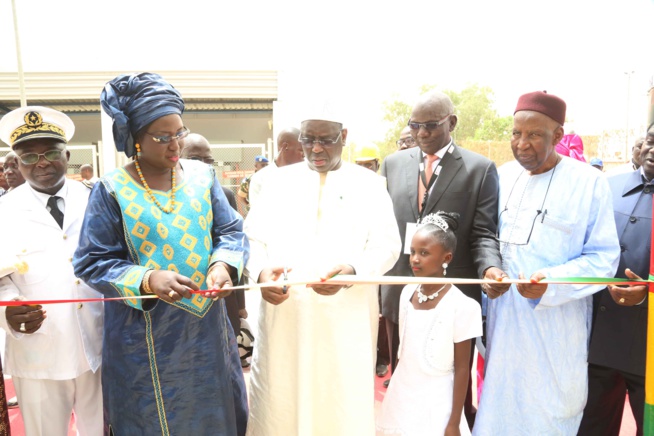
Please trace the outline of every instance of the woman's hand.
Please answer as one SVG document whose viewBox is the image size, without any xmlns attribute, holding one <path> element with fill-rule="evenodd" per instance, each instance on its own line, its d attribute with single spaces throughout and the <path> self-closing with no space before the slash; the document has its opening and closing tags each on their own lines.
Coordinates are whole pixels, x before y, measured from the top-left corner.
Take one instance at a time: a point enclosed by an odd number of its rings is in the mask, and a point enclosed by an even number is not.
<svg viewBox="0 0 654 436">
<path fill-rule="evenodd" d="M 188 290 L 199 290 L 198 286 L 189 278 L 172 271 L 162 270 L 152 271 L 149 277 L 149 286 L 152 292 L 157 295 L 161 299 L 171 304 L 184 298 L 191 298 L 191 294 Z"/>
<path fill-rule="evenodd" d="M 216 299 L 224 298 L 228 296 L 232 293 L 231 287 L 233 287 L 231 276 L 233 267 L 223 262 L 215 262 L 210 268 L 207 274 L 207 279 L 206 281 L 208 290 L 219 290 L 221 291 L 211 292 L 205 295 L 206 297 Z"/>
</svg>

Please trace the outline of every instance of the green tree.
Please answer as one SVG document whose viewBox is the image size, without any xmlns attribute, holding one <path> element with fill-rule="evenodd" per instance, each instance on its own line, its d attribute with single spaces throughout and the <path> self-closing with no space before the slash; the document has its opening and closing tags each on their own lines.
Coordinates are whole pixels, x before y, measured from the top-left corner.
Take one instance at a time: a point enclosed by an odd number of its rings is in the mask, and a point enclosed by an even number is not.
<svg viewBox="0 0 654 436">
<path fill-rule="evenodd" d="M 490 87 L 481 87 L 477 84 L 473 84 L 468 86 L 459 92 L 448 90 L 442 91 L 450 97 L 455 107 L 455 111 L 458 118 L 458 124 L 452 135 L 457 140 L 466 140 L 475 138 L 476 131 L 482 128 L 485 122 L 493 120 L 497 118 L 497 114 L 493 107 L 494 99 L 494 93 Z M 488 140 L 496 138 L 489 138 L 486 137 L 478 139 Z"/>
<path fill-rule="evenodd" d="M 510 140 L 513 126 L 513 116 L 506 116 L 504 117 L 497 117 L 490 119 L 485 119 L 481 127 L 476 130 L 474 136 L 474 140 L 483 140 L 506 141 Z"/>
<path fill-rule="evenodd" d="M 452 136 L 458 141 L 473 140 L 506 140 L 511 131 L 507 129 L 513 117 L 498 117 L 497 113 L 493 107 L 494 101 L 494 93 L 490 87 L 481 87 L 477 84 L 472 84 L 460 91 L 448 90 L 443 91 L 452 99 L 458 119 L 457 126 Z M 406 102 L 396 98 L 384 103 L 384 120 L 387 124 L 388 128 L 383 141 L 375 142 L 379 146 L 382 157 L 394 152 L 396 148 L 395 142 L 399 137 L 401 130 L 406 126 L 413 108 Z M 437 87 L 432 84 L 425 84 L 420 87 L 420 95 Z"/>
<path fill-rule="evenodd" d="M 382 159 L 397 150 L 396 142 L 399 137 L 402 130 L 407 124 L 411 114 L 412 108 L 408 103 L 399 100 L 396 95 L 394 100 L 384 102 L 384 115 L 383 120 L 387 123 L 388 128 L 383 141 L 375 142 L 379 148 Z"/>
</svg>

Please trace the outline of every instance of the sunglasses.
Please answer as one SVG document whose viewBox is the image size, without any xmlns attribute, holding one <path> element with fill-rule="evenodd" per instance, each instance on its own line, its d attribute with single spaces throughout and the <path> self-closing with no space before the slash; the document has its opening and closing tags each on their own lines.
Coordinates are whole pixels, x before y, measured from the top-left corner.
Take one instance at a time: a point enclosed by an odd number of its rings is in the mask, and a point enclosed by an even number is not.
<svg viewBox="0 0 654 436">
<path fill-rule="evenodd" d="M 330 147 L 334 145 L 339 142 L 342 136 L 342 130 L 335 139 L 323 139 L 315 138 L 299 137 L 298 140 L 302 145 L 304 147 L 313 147 L 314 144 L 317 143 L 321 145 L 321 147 Z"/>
<path fill-rule="evenodd" d="M 50 150 L 42 154 L 32 153 L 28 153 L 20 155 L 19 157 L 21 161 L 24 165 L 35 165 L 39 160 L 42 155 L 48 162 L 54 162 L 60 159 L 63 152 L 62 150 Z"/>
<path fill-rule="evenodd" d="M 155 142 L 164 145 L 168 145 L 174 140 L 179 141 L 187 136 L 191 131 L 185 127 L 181 131 L 175 135 L 171 136 L 157 136 L 150 133 L 146 132 L 147 135 L 150 135 Z"/>
<path fill-rule="evenodd" d="M 421 123 L 413 122 L 409 121 L 408 125 L 411 130 L 417 131 L 422 127 L 426 129 L 428 131 L 432 131 L 436 129 L 440 126 L 445 123 L 445 121 L 452 115 L 450 114 L 441 120 L 436 122 Z"/>
</svg>

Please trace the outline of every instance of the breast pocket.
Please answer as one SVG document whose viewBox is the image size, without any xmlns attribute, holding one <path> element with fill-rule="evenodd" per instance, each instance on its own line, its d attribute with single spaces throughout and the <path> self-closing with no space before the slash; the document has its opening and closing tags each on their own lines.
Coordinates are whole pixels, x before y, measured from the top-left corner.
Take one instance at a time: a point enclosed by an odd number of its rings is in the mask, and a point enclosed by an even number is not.
<svg viewBox="0 0 654 436">
<path fill-rule="evenodd" d="M 542 224 L 542 231 L 540 237 L 541 241 L 546 241 L 549 246 L 557 247 L 556 253 L 564 253 L 567 255 L 572 240 L 576 235 L 573 234 L 574 226 L 572 222 L 563 219 L 546 213 L 542 218 L 538 217 L 536 218 L 537 224 Z"/>
<path fill-rule="evenodd" d="M 27 285 L 38 284 L 48 279 L 50 272 L 52 260 L 48 258 L 46 243 L 38 242 L 27 243 L 17 254 L 18 259 L 27 264 L 27 272 L 24 274 L 14 274 L 12 278 L 16 284 L 20 285 L 22 284 Z"/>
</svg>

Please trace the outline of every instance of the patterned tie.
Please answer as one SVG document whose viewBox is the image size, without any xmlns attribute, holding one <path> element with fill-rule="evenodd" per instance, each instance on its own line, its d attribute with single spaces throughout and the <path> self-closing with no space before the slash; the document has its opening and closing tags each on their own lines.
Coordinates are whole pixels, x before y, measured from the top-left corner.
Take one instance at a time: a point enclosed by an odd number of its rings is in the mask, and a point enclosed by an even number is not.
<svg viewBox="0 0 654 436">
<path fill-rule="evenodd" d="M 425 180 L 428 185 L 431 178 L 433 174 L 433 163 L 440 158 L 436 155 L 425 155 L 426 159 L 425 170 Z M 422 208 L 422 204 L 426 190 L 426 186 L 422 183 L 422 177 L 419 177 L 418 184 L 418 207 L 421 212 Z"/>
<path fill-rule="evenodd" d="M 63 228 L 64 215 L 59 208 L 57 204 L 57 199 L 61 197 L 51 196 L 48 200 L 47 205 L 50 209 L 50 213 L 60 227 Z"/>
</svg>

